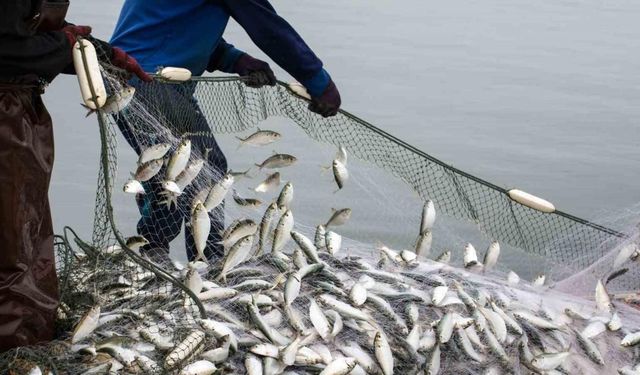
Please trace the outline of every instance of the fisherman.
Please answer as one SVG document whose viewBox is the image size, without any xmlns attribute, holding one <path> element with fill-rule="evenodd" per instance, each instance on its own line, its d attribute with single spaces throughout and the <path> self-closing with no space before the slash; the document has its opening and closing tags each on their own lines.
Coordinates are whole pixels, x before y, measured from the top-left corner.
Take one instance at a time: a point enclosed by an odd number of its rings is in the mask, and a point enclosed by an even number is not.
<svg viewBox="0 0 640 375">
<path fill-rule="evenodd" d="M 248 86 L 257 88 L 276 84 L 276 78 L 268 63 L 257 59 L 229 44 L 222 37 L 230 17 L 243 27 L 256 45 L 307 89 L 312 99 L 308 109 L 325 117 L 336 115 L 341 103 L 339 92 L 320 60 L 287 21 L 278 15 L 268 0 L 187 0 L 178 2 L 171 0 L 125 0 L 111 43 L 135 57 L 146 71 L 156 71 L 158 67 L 180 67 L 189 69 L 194 75 L 217 71 L 235 74 L 245 77 Z M 188 137 L 201 155 L 208 155 L 208 164 L 221 177 L 227 170 L 227 162 L 193 96 L 195 85 L 141 85 L 133 81 L 138 99 L 153 102 L 153 107 L 160 110 L 160 116 L 175 125 L 172 131 L 177 138 Z M 141 215 L 137 227 L 138 233 L 151 242 L 141 251 L 157 259 L 166 259 L 169 252 L 169 243 L 180 233 L 183 222 L 189 222 L 187 215 L 191 210 L 196 188 L 187 188 L 178 198 L 178 208 L 165 205 L 161 178 L 157 176 L 144 184 L 146 195 L 136 197 Z M 205 256 L 212 261 L 222 256 L 222 247 L 218 244 L 223 226 L 223 215 L 221 205 L 213 214 Z M 153 144 L 154 139 L 122 118 L 118 124 L 124 136 L 137 153 Z M 195 260 L 196 253 L 191 229 L 186 225 L 185 236 L 188 260 Z M 177 128 L 176 125 L 182 125 L 188 120 L 188 127 Z"/>
<path fill-rule="evenodd" d="M 54 255 L 52 222 L 48 199 L 48 191 L 54 154 L 52 123 L 41 97 L 45 87 L 61 72 L 73 73 L 72 48 L 79 36 L 88 37 L 92 29 L 87 26 L 77 26 L 64 22 L 69 1 L 39 0 L 14 0 L 0 2 L 0 245 L 0 352 L 19 346 L 30 345 L 53 339 L 55 316 L 59 298 Z M 100 41 L 94 40 L 114 65 L 135 73 L 143 80 L 150 80 L 135 61 L 121 50 Z"/>
</svg>

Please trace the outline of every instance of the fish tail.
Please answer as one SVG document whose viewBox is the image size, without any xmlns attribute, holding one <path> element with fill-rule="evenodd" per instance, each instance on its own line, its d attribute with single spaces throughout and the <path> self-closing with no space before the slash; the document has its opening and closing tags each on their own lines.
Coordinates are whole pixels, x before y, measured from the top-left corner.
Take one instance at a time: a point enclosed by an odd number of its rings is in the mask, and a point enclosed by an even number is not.
<svg viewBox="0 0 640 375">
<path fill-rule="evenodd" d="M 329 166 L 320 165 L 321 170 L 321 174 L 323 175 L 328 172 L 328 171 L 332 169 L 332 168 L 333 167 Z"/>
<path fill-rule="evenodd" d="M 86 105 L 82 103 L 81 102 L 81 106 L 88 110 L 87 115 L 86 113 L 85 118 L 91 116 L 94 112 L 95 114 L 96 110 L 91 108 Z"/>
</svg>

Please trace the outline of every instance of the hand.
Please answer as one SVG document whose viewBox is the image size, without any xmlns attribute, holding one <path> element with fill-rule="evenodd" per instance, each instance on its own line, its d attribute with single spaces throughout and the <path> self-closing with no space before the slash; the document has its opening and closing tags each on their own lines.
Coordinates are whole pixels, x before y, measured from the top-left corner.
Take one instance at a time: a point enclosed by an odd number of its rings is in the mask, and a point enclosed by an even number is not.
<svg viewBox="0 0 640 375">
<path fill-rule="evenodd" d="M 330 80 L 328 85 L 320 97 L 312 97 L 311 102 L 308 107 L 309 110 L 319 114 L 326 118 L 332 116 L 336 115 L 341 104 L 341 98 L 336 86 L 332 80 Z"/>
<path fill-rule="evenodd" d="M 125 70 L 130 73 L 134 74 L 144 82 L 151 82 L 152 78 L 146 73 L 138 63 L 135 58 L 129 56 L 126 52 L 121 49 L 117 47 L 113 47 L 112 50 L 111 63 L 115 66 Z"/>
<path fill-rule="evenodd" d="M 233 72 L 243 77 L 249 78 L 244 82 L 248 87 L 259 88 L 265 85 L 274 86 L 276 83 L 276 78 L 268 63 L 254 58 L 245 53 L 239 57 L 233 67 Z"/>
<path fill-rule="evenodd" d="M 70 44 L 72 49 L 77 41 L 78 36 L 86 37 L 90 35 L 93 29 L 89 26 L 78 26 L 69 24 L 61 29 L 62 32 L 64 32 Z"/>
</svg>

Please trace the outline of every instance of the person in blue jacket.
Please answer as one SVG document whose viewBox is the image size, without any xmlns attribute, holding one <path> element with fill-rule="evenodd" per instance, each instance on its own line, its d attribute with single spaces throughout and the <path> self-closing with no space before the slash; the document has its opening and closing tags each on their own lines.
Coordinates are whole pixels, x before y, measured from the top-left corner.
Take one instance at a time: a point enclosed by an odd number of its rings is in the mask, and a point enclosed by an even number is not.
<svg viewBox="0 0 640 375">
<path fill-rule="evenodd" d="M 304 86 L 312 98 L 308 109 L 325 117 L 336 115 L 341 104 L 340 94 L 322 62 L 287 21 L 281 17 L 267 0 L 126 0 L 110 42 L 134 57 L 146 72 L 156 71 L 158 67 L 170 66 L 187 68 L 196 76 L 206 72 L 221 71 L 246 77 L 246 85 L 253 87 L 276 84 L 276 78 L 268 63 L 257 59 L 238 49 L 223 39 L 223 33 L 231 17 L 247 32 L 253 42 L 275 62 Z M 161 179 L 157 177 L 145 183 L 146 194 L 136 198 L 142 216 L 137 225 L 138 233 L 151 242 L 141 250 L 150 256 L 162 259 L 168 255 L 169 243 L 180 233 L 183 222 L 188 222 L 195 190 L 187 188 L 178 198 L 178 207 L 168 207 L 163 201 Z M 173 85 L 146 85 L 134 82 L 137 87 L 136 95 L 153 101 L 156 108 L 165 108 L 163 115 L 171 123 L 180 123 L 179 112 L 183 117 L 186 112 L 190 119 L 190 129 L 173 129 L 178 137 L 188 134 L 194 148 L 207 157 L 208 164 L 222 176 L 227 170 L 227 162 L 193 96 L 178 95 Z M 222 248 L 218 243 L 224 226 L 222 207 L 212 214 L 212 226 L 205 254 L 210 261 L 222 257 Z M 118 124 L 124 136 L 138 154 L 147 145 L 138 143 L 151 137 L 136 137 L 136 129 L 120 117 Z M 196 254 L 193 238 L 189 226 L 184 226 L 188 260 L 195 260 Z"/>
</svg>

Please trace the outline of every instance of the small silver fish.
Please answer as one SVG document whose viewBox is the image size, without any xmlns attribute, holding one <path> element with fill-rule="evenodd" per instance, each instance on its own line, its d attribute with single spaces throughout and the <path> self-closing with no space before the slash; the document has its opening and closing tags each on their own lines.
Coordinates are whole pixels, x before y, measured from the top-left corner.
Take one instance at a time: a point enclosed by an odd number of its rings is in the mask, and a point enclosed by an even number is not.
<svg viewBox="0 0 640 375">
<path fill-rule="evenodd" d="M 150 161 L 164 158 L 164 157 L 171 148 L 171 144 L 167 143 L 160 143 L 149 147 L 143 150 L 140 154 L 138 161 L 138 165 L 141 165 Z"/>
<path fill-rule="evenodd" d="M 485 254 L 483 261 L 484 267 L 484 271 L 488 271 L 496 265 L 500 254 L 500 246 L 497 241 L 493 241 L 489 246 Z"/>
<path fill-rule="evenodd" d="M 188 163 L 191 153 L 191 141 L 185 138 L 181 142 L 176 149 L 169 160 L 166 171 L 166 181 L 174 181 L 180 173 L 184 170 Z"/>
<path fill-rule="evenodd" d="M 257 208 L 258 207 L 262 204 L 262 201 L 258 199 L 250 198 L 245 198 L 238 195 L 236 190 L 234 190 L 233 193 L 233 198 L 236 203 L 240 206 L 245 207 Z"/>
<path fill-rule="evenodd" d="M 267 177 L 266 179 L 255 188 L 253 189 L 255 192 L 264 193 L 280 185 L 280 174 L 279 172 L 275 172 Z"/>
<path fill-rule="evenodd" d="M 254 133 L 246 137 L 247 138 L 236 137 L 240 142 L 238 149 L 244 145 L 251 146 L 265 146 L 278 140 L 283 137 L 280 133 L 269 130 L 260 130 L 260 128 L 256 128 L 259 130 Z"/>
<path fill-rule="evenodd" d="M 211 219 L 207 210 L 201 202 L 198 202 L 194 208 L 191 219 L 191 226 L 197 254 L 196 260 L 207 261 L 204 251 L 206 247 L 211 228 Z"/>
<path fill-rule="evenodd" d="M 157 159 L 145 163 L 138 166 L 136 172 L 131 176 L 136 180 L 141 182 L 145 182 L 149 180 L 158 174 L 163 165 L 163 159 Z"/>
<path fill-rule="evenodd" d="M 128 180 L 123 187 L 123 191 L 126 193 L 133 194 L 145 194 L 145 192 L 144 188 L 140 182 L 136 180 Z"/>
<path fill-rule="evenodd" d="M 337 210 L 332 208 L 333 213 L 331 217 L 324 226 L 327 228 L 332 225 L 335 226 L 339 226 L 345 224 L 351 217 L 352 211 L 349 207 Z"/>
<path fill-rule="evenodd" d="M 274 131 L 268 130 L 262 130 L 257 127 L 257 131 L 250 135 L 245 138 L 236 137 L 240 142 L 238 146 L 238 149 L 244 145 L 255 146 L 262 146 L 267 145 L 273 143 L 281 138 L 281 134 Z"/>
<path fill-rule="evenodd" d="M 135 91 L 136 91 L 134 87 L 126 87 L 118 92 L 108 97 L 104 105 L 99 109 L 106 114 L 116 114 L 120 112 L 126 108 L 130 104 L 134 97 Z M 90 108 L 83 104 L 81 105 L 88 109 L 87 117 L 96 112 L 96 110 Z"/>
<path fill-rule="evenodd" d="M 208 211 L 211 211 L 221 204 L 233 184 L 235 180 L 232 174 L 228 173 L 212 187 L 204 202 L 204 204 Z"/>
<path fill-rule="evenodd" d="M 264 168 L 270 169 L 274 169 L 286 167 L 293 165 L 297 160 L 297 158 L 291 155 L 285 154 L 274 154 L 265 160 L 260 164 L 255 164 L 260 170 Z"/>
<path fill-rule="evenodd" d="M 347 167 L 337 159 L 333 161 L 332 168 L 334 179 L 338 187 L 338 190 L 341 190 L 344 186 L 349 177 L 349 173 Z"/>
<path fill-rule="evenodd" d="M 276 201 L 279 209 L 284 210 L 290 208 L 290 204 L 293 198 L 294 191 L 293 189 L 293 185 L 291 182 L 287 182 L 281 191 Z"/>
</svg>

